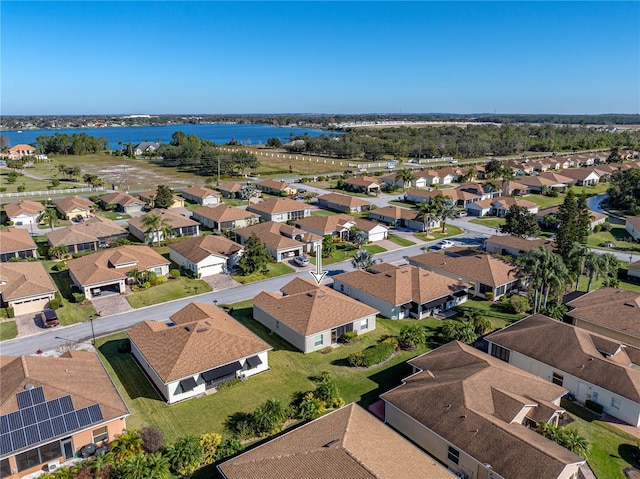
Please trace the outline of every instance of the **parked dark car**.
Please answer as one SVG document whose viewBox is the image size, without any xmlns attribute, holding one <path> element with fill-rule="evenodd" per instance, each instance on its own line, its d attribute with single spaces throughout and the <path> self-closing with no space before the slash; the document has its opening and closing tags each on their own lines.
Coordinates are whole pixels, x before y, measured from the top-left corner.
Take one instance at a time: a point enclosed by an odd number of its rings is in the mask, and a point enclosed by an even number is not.
<svg viewBox="0 0 640 479">
<path fill-rule="evenodd" d="M 45 328 L 51 328 L 59 325 L 59 321 L 56 312 L 53 310 L 47 310 L 40 313 L 40 318 Z"/>
</svg>

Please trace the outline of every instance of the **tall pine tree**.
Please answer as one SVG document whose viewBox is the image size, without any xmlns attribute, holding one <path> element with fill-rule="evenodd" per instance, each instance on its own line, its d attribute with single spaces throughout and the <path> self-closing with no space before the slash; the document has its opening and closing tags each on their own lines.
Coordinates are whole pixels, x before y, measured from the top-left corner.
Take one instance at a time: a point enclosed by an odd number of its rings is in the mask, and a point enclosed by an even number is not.
<svg viewBox="0 0 640 479">
<path fill-rule="evenodd" d="M 587 241 L 591 226 L 591 223 L 593 216 L 587 205 L 587 196 L 585 190 L 577 197 L 576 226 L 576 232 L 575 230 L 576 238 L 575 240 L 581 244 L 587 244 Z"/>
<path fill-rule="evenodd" d="M 559 208 L 558 214 L 559 226 L 556 235 L 556 251 L 565 261 L 569 259 L 570 253 L 574 243 L 586 244 L 589 226 L 590 223 L 588 209 L 584 212 L 581 205 L 579 209 L 579 201 L 572 189 L 569 189 L 563 203 Z M 585 220 L 579 217 L 580 214 L 586 217 L 586 231 L 584 227 Z M 586 208 L 586 197 L 584 200 L 584 208 Z"/>
</svg>

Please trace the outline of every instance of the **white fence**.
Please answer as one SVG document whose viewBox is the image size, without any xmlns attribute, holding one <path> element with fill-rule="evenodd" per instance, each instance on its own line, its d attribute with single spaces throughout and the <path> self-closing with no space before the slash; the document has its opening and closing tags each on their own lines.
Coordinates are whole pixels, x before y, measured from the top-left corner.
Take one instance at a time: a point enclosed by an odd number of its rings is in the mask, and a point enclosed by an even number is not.
<svg viewBox="0 0 640 479">
<path fill-rule="evenodd" d="M 73 193 L 94 192 L 103 191 L 107 190 L 102 186 L 100 187 L 90 187 L 76 188 L 55 190 L 35 191 L 16 192 L 4 193 L 0 193 L 0 198 L 32 197 L 50 196 Z"/>
</svg>

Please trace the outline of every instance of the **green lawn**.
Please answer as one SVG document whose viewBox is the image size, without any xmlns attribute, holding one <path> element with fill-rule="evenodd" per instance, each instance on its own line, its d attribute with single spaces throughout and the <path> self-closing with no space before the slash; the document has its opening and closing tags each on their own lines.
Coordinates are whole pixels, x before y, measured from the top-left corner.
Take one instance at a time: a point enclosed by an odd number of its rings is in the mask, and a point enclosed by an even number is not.
<svg viewBox="0 0 640 479">
<path fill-rule="evenodd" d="M 165 283 L 157 285 L 145 290 L 139 291 L 127 296 L 126 299 L 133 308 L 138 308 L 152 305 L 203 293 L 212 291 L 211 286 L 204 281 L 200 280 L 196 280 L 184 277 L 176 279 L 170 279 Z"/>
<path fill-rule="evenodd" d="M 18 331 L 17 326 L 15 321 L 12 320 L 0 322 L 0 341 L 8 340 L 14 338 L 18 335 Z"/>
<path fill-rule="evenodd" d="M 295 272 L 295 270 L 289 266 L 283 263 L 270 263 L 267 265 L 268 271 L 266 274 L 259 273 L 259 272 L 244 276 L 239 274 L 235 274 L 231 277 L 242 284 L 245 284 L 263 280 Z"/>
<path fill-rule="evenodd" d="M 561 204 L 564 200 L 565 194 L 560 194 L 556 197 L 547 196 L 537 193 L 532 193 L 523 198 L 529 201 L 536 203 L 539 207 L 541 209 Z"/>
<path fill-rule="evenodd" d="M 0 173 L 0 187 L 6 188 L 6 192 L 17 192 L 18 187 L 23 186 L 25 187 L 25 191 L 47 191 L 47 186 L 51 186 L 51 182 L 34 179 L 26 176 L 19 176 L 15 183 L 11 183 L 7 182 L 9 170 L 3 170 Z M 30 169 L 26 169 L 25 172 L 31 172 Z M 61 184 L 59 188 L 65 188 Z"/>
<path fill-rule="evenodd" d="M 319 209 L 317 210 L 312 210 L 311 212 L 311 216 L 316 216 L 323 217 L 336 215 L 338 213 L 329 210 Z"/>
<path fill-rule="evenodd" d="M 131 216 L 127 214 L 119 212 L 111 211 L 102 211 L 98 213 L 98 216 L 104 217 L 113 221 L 118 220 L 126 220 L 131 219 Z"/>
<path fill-rule="evenodd" d="M 350 243 L 336 243 L 336 249 L 330 257 L 323 257 L 322 261 L 323 265 L 326 265 L 338 263 L 349 260 L 356 254 L 358 250 L 356 246 Z M 364 245 L 362 249 L 366 250 L 374 254 L 381 253 L 387 251 L 385 248 L 374 244 Z M 314 256 L 309 258 L 311 263 L 316 264 L 316 257 Z"/>
<path fill-rule="evenodd" d="M 388 202 L 389 205 L 392 205 L 405 208 L 413 209 L 415 205 L 414 204 L 414 203 L 397 200 L 393 200 Z"/>
<path fill-rule="evenodd" d="M 222 202 L 230 206 L 235 206 L 233 207 L 245 205 L 244 204 L 246 203 L 244 201 L 236 198 L 223 198 L 221 197 Z"/>
<path fill-rule="evenodd" d="M 625 229 L 624 225 L 611 225 L 611 231 L 602 231 L 598 233 L 594 233 L 590 234 L 587 240 L 587 245 L 591 247 L 597 247 L 615 250 L 633 252 L 640 252 L 640 245 L 636 244 L 631 241 L 631 237 Z M 606 243 L 612 246 L 599 246 Z"/>
<path fill-rule="evenodd" d="M 48 260 L 42 262 L 45 268 L 49 273 L 54 283 L 62 297 L 62 302 L 61 306 L 56 312 L 61 325 L 69 325 L 81 322 L 87 321 L 91 315 L 96 317 L 97 313 L 95 309 L 90 303 L 86 304 L 81 304 L 75 303 L 72 294 L 71 286 L 72 282 L 68 271 L 57 272 L 52 268 L 58 263 Z"/>
<path fill-rule="evenodd" d="M 388 235 L 387 239 L 390 241 L 403 247 L 406 247 L 411 246 L 417 244 L 414 242 L 409 240 L 402 237 L 397 236 L 393 234 L 388 234 Z"/>
<path fill-rule="evenodd" d="M 422 232 L 414 233 L 415 237 L 423 241 L 430 241 L 437 240 L 461 234 L 465 231 L 463 229 L 456 226 L 450 225 L 446 225 L 445 233 L 443 235 L 441 227 L 436 228 L 432 228 L 428 237 L 427 237 L 426 233 Z"/>
<path fill-rule="evenodd" d="M 490 228 L 494 228 L 499 229 L 505 222 L 504 218 L 489 217 L 487 218 L 478 218 L 469 221 L 472 223 L 485 226 Z"/>
<path fill-rule="evenodd" d="M 386 249 L 378 245 L 372 244 L 367 244 L 369 245 L 364 245 L 362 249 L 366 250 L 373 254 L 383 253 L 383 252 L 387 251 Z"/>
<path fill-rule="evenodd" d="M 597 416 L 572 402 L 562 400 L 562 406 L 575 421 L 566 427 L 574 430 L 587 439 L 590 444 L 587 461 L 598 479 L 626 479 L 622 469 L 636 465 L 631 455 L 632 449 L 638 445 L 638 438 L 630 435 L 609 424 L 599 420 Z"/>
<path fill-rule="evenodd" d="M 454 308 L 458 313 L 459 311 L 461 317 L 465 310 L 474 309 L 478 309 L 482 311 L 483 315 L 491 321 L 494 328 L 502 328 L 514 322 L 527 316 L 527 314 L 523 314 L 519 315 L 503 312 L 499 304 L 480 299 L 470 299 L 461 305 Z"/>
</svg>

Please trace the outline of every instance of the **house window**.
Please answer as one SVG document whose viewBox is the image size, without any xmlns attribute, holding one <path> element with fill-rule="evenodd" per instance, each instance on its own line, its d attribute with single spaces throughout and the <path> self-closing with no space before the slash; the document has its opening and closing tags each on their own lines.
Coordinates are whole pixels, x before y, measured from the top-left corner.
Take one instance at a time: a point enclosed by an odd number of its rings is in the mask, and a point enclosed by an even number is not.
<svg viewBox="0 0 640 479">
<path fill-rule="evenodd" d="M 564 379 L 563 375 L 559 374 L 560 373 L 553 372 L 552 377 L 552 382 L 557 385 L 562 386 L 563 386 L 563 379 Z"/>
<path fill-rule="evenodd" d="M 108 433 L 107 426 L 103 426 L 103 427 L 96 429 L 92 431 L 93 441 L 93 443 L 97 444 L 101 442 L 109 440 L 108 439 Z"/>
<path fill-rule="evenodd" d="M 617 397 L 613 396 L 612 395 L 611 402 L 611 407 L 615 408 L 616 409 L 620 409 L 621 403 L 621 399 Z"/>
<path fill-rule="evenodd" d="M 0 461 L 0 477 L 9 477 L 11 474 L 11 470 L 8 459 L 3 459 L 1 460 Z"/>
<path fill-rule="evenodd" d="M 447 456 L 448 460 L 457 465 L 459 462 L 459 454 L 460 454 L 458 450 L 450 446 L 449 445 Z"/>
<path fill-rule="evenodd" d="M 159 276 L 162 275 L 162 269 L 161 267 L 157 267 L 155 268 L 154 269 L 154 273 Z"/>
<path fill-rule="evenodd" d="M 510 358 L 510 350 L 496 344 L 492 344 L 491 347 L 491 355 L 506 362 L 509 362 Z"/>
<path fill-rule="evenodd" d="M 314 346 L 317 347 L 322 345 L 323 343 L 323 336 L 324 335 L 320 334 L 314 337 Z"/>
<path fill-rule="evenodd" d="M 360 330 L 367 330 L 369 327 L 369 320 L 370 319 L 366 318 L 360 321 Z"/>
<path fill-rule="evenodd" d="M 62 453 L 59 441 L 55 441 L 45 445 L 17 455 L 15 456 L 18 472 L 23 471 L 41 464 L 49 462 L 62 456 Z M 3 464 L 1 477 L 6 477 L 4 470 L 4 464 Z"/>
</svg>

